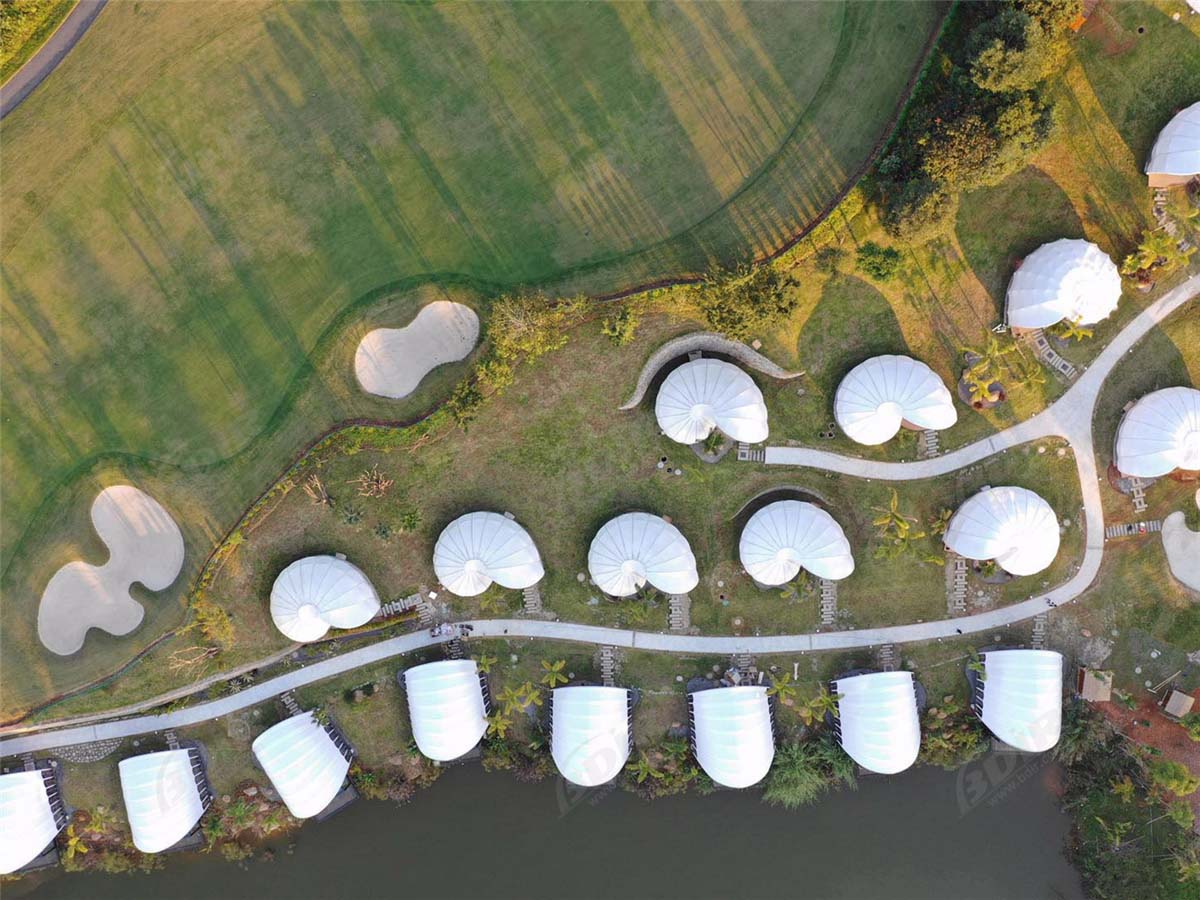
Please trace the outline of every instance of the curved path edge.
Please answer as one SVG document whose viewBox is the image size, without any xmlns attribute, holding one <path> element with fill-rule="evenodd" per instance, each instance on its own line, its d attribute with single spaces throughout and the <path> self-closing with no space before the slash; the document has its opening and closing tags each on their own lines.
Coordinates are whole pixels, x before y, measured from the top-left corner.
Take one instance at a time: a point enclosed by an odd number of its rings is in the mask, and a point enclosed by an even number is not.
<svg viewBox="0 0 1200 900">
<path fill-rule="evenodd" d="M 21 104 L 54 70 L 84 35 L 106 4 L 108 0 L 79 0 L 47 40 L 0 89 L 0 119 L 4 118 Z"/>
</svg>

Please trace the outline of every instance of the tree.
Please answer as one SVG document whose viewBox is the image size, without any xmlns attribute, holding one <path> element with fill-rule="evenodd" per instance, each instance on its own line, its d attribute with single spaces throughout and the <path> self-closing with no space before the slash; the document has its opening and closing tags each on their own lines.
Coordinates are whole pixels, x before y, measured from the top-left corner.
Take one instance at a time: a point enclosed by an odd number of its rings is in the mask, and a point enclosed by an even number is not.
<svg viewBox="0 0 1200 900">
<path fill-rule="evenodd" d="M 506 738 L 508 730 L 511 725 L 511 721 L 509 717 L 502 712 L 498 711 L 487 717 L 488 726 L 487 731 L 488 736 L 492 736 L 497 737 L 502 740 Z"/>
<path fill-rule="evenodd" d="M 482 654 L 475 659 L 479 671 L 485 674 L 489 674 L 493 665 L 498 661 L 497 657 Z"/>
<path fill-rule="evenodd" d="M 601 330 L 616 346 L 623 346 L 632 341 L 636 334 L 636 330 L 640 320 L 638 313 L 627 304 L 623 304 L 616 311 L 602 321 Z"/>
<path fill-rule="evenodd" d="M 831 694 L 823 684 L 818 693 L 804 704 L 799 711 L 802 720 L 807 727 L 823 720 L 826 714 L 830 714 L 835 718 L 839 716 L 837 701 L 841 699 L 841 694 Z"/>
<path fill-rule="evenodd" d="M 701 283 L 691 288 L 689 295 L 711 328 L 735 340 L 747 340 L 756 333 L 793 313 L 799 303 L 793 280 L 780 272 L 773 265 L 765 264 L 757 266 L 742 266 L 735 269 L 716 267 L 706 274 Z"/>
<path fill-rule="evenodd" d="M 1185 729 L 1189 737 L 1193 741 L 1200 742 L 1200 711 L 1196 712 L 1191 712 L 1181 718 L 1180 723 Z"/>
<path fill-rule="evenodd" d="M 882 247 L 877 243 L 871 241 L 863 244 L 857 251 L 857 262 L 859 269 L 872 278 L 878 281 L 885 282 L 894 278 L 900 267 L 902 260 L 900 252 L 894 247 Z"/>
<path fill-rule="evenodd" d="M 83 837 L 76 832 L 75 825 L 72 824 L 67 827 L 66 835 L 65 858 L 71 860 L 78 854 L 87 854 L 90 850 L 84 842 Z"/>
<path fill-rule="evenodd" d="M 930 519 L 929 530 L 929 534 L 941 536 L 945 534 L 949 523 L 955 512 L 948 508 L 944 508 L 936 515 Z"/>
<path fill-rule="evenodd" d="M 794 701 L 796 694 L 796 685 L 793 681 L 792 676 L 790 672 L 785 671 L 780 674 L 773 677 L 772 682 L 767 691 L 768 696 L 775 696 L 779 698 L 781 702 L 790 705 Z"/>
<path fill-rule="evenodd" d="M 569 680 L 564 673 L 566 661 L 561 659 L 552 663 L 546 660 L 542 660 L 541 664 L 543 671 L 539 682 L 552 690 L 559 684 L 566 684 Z"/>
<path fill-rule="evenodd" d="M 1186 264 L 1191 254 L 1195 252 L 1195 246 L 1185 250 L 1180 249 L 1178 241 L 1163 229 L 1145 232 L 1136 251 L 1125 258 L 1121 267 L 1121 274 L 1143 281 L 1148 281 L 1155 270 L 1162 274 L 1167 274 Z"/>
<path fill-rule="evenodd" d="M 872 524 L 877 527 L 879 536 L 886 538 L 893 537 L 903 538 L 909 536 L 912 526 L 918 522 L 916 517 L 900 513 L 898 493 L 892 488 L 888 507 L 872 507 L 872 510 L 882 514 L 873 520 Z"/>
<path fill-rule="evenodd" d="M 1079 317 L 1073 320 L 1064 320 L 1055 327 L 1054 332 L 1057 336 L 1065 340 L 1073 340 L 1077 342 L 1093 337 L 1094 333 L 1093 329 L 1083 326 Z"/>
<path fill-rule="evenodd" d="M 1152 784 L 1157 788 L 1169 792 L 1177 797 L 1187 796 L 1195 792 L 1200 786 L 1200 778 L 1192 774 L 1187 767 L 1176 761 L 1159 758 L 1152 761 L 1147 768 Z"/>
<path fill-rule="evenodd" d="M 974 30 L 969 41 L 975 54 L 970 68 L 972 80 L 978 87 L 994 93 L 1031 92 L 1063 65 L 1067 47 L 1060 35 L 1047 29 L 1043 21 L 1010 6 L 985 21 Z"/>
<path fill-rule="evenodd" d="M 660 772 L 651 762 L 648 757 L 647 753 L 643 751 L 636 762 L 628 764 L 627 768 L 635 779 L 636 783 L 640 785 L 650 779 L 659 780 L 665 778 L 664 773 Z"/>
</svg>

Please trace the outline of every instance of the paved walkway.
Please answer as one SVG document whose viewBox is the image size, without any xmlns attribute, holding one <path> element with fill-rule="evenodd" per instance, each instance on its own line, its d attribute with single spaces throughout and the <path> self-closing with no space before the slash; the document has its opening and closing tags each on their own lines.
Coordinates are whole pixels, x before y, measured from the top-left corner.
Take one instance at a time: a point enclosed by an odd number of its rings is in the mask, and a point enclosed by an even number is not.
<svg viewBox="0 0 1200 900">
<path fill-rule="evenodd" d="M 0 89 L 0 119 L 4 118 L 25 100 L 60 63 L 84 34 L 106 4 L 107 0 L 80 0 L 47 41 Z"/>
</svg>

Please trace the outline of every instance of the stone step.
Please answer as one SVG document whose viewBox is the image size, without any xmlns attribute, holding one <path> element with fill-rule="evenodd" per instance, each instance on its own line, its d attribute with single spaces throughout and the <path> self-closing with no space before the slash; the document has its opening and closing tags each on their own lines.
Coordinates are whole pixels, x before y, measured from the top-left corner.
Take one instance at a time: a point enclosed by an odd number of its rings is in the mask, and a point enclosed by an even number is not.
<svg viewBox="0 0 1200 900">
<path fill-rule="evenodd" d="M 1031 648 L 1037 650 L 1044 650 L 1048 623 L 1048 613 L 1044 612 L 1039 614 L 1034 618 L 1031 642 Z"/>
<path fill-rule="evenodd" d="M 302 711 L 295 699 L 294 694 L 289 690 L 278 696 L 279 701 L 290 716 L 298 715 Z"/>
<path fill-rule="evenodd" d="M 837 582 L 827 579 L 820 579 L 819 583 L 820 591 L 820 625 L 835 625 L 837 618 Z"/>
<path fill-rule="evenodd" d="M 614 686 L 616 678 L 616 665 L 615 648 L 611 646 L 606 645 L 600 647 L 599 653 L 601 677 L 602 683 L 606 686 Z"/>
<path fill-rule="evenodd" d="M 925 458 L 932 458 L 940 455 L 940 440 L 937 431 L 929 429 L 922 432 L 919 441 L 920 455 Z"/>
<path fill-rule="evenodd" d="M 895 671 L 897 667 L 897 663 L 895 653 L 895 648 L 893 644 L 888 643 L 881 646 L 878 652 L 878 659 L 880 667 L 882 671 Z"/>
<path fill-rule="evenodd" d="M 953 615 L 965 613 L 966 609 L 967 579 L 967 562 L 964 557 L 947 550 L 945 571 L 947 604 L 948 614 Z"/>
<path fill-rule="evenodd" d="M 685 631 L 691 628 L 690 613 L 690 597 L 686 594 L 672 594 L 667 596 L 669 601 L 669 630 L 674 631 Z"/>
<path fill-rule="evenodd" d="M 447 659 L 456 660 L 464 658 L 465 654 L 462 642 L 459 638 L 455 638 L 443 644 L 443 651 Z"/>
<path fill-rule="evenodd" d="M 752 446 L 744 442 L 737 443 L 737 460 L 741 461 L 758 462 L 765 462 L 765 448 Z"/>
<path fill-rule="evenodd" d="M 524 609 L 527 614 L 534 615 L 540 615 L 543 611 L 543 606 L 540 585 L 536 584 L 523 590 L 523 599 Z"/>
<path fill-rule="evenodd" d="M 1123 523 L 1106 526 L 1104 533 L 1105 539 L 1109 540 L 1161 532 L 1163 523 L 1161 519 L 1131 523 Z"/>
</svg>

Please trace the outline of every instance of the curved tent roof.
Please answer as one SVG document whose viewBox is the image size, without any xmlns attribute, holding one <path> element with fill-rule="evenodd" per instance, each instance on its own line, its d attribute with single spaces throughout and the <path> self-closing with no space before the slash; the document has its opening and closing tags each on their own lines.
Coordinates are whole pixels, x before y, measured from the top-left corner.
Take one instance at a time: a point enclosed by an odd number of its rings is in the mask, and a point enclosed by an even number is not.
<svg viewBox="0 0 1200 900">
<path fill-rule="evenodd" d="M 588 568 L 594 583 L 607 594 L 619 597 L 630 596 L 647 583 L 660 590 L 672 594 L 684 594 L 699 584 L 695 558 L 686 539 L 677 528 L 660 517 L 642 512 L 632 512 L 618 516 L 604 524 L 593 539 L 588 553 Z"/>
<path fill-rule="evenodd" d="M 50 804 L 41 770 L 34 770 L 0 774 L 0 875 L 10 874 L 22 868 L 38 857 L 54 839 L 60 829 Z"/>
<path fill-rule="evenodd" d="M 883 355 L 868 359 L 856 366 L 843 378 L 836 391 L 834 403 L 835 418 L 842 429 L 852 440 L 865 445 L 881 444 L 896 435 L 905 421 L 922 429 L 947 429 L 957 421 L 957 414 L 950 392 L 937 375 L 924 363 L 906 356 Z"/>
<path fill-rule="evenodd" d="M 323 811 L 339 793 L 351 764 L 325 727 L 318 723 L 311 711 L 305 711 L 282 721 L 263 732 L 252 744 L 252 752 L 274 787 L 294 817 L 300 819 L 311 817 Z"/>
<path fill-rule="evenodd" d="M 1147 162 L 1145 170 L 1148 175 L 1166 175 L 1184 177 L 1200 174 L 1200 102 L 1196 102 L 1175 115 L 1159 134 Z"/>
<path fill-rule="evenodd" d="M 131 757 L 121 761 L 118 767 L 124 802 L 134 844 L 142 853 L 156 853 L 169 849 L 189 834 L 202 816 L 205 808 L 196 781 L 189 752 L 185 749 L 175 749 Z"/>
<path fill-rule="evenodd" d="M 1092 324 L 1108 317 L 1117 307 L 1122 291 L 1121 278 L 1116 265 L 1097 245 L 1081 239 L 1060 239 L 1043 245 L 1027 257 L 1010 281 L 1006 298 L 1007 319 L 1009 326 L 1032 329 L 1048 327 L 1064 320 Z"/>
<path fill-rule="evenodd" d="M 768 435 L 768 415 L 761 391 L 749 375 L 733 364 L 714 359 L 700 358 L 686 363 L 671 371 L 660 387 L 655 406 L 658 424 L 670 439 L 686 444 L 693 444 L 706 438 L 715 426 L 735 441 L 755 443 L 765 440 Z"/>
<path fill-rule="evenodd" d="M 762 686 L 748 685 L 698 691 L 690 694 L 693 716 L 695 754 L 701 767 L 716 783 L 733 788 L 746 788 L 758 783 L 767 775 L 774 757 L 775 750 L 767 689 Z"/>
<path fill-rule="evenodd" d="M 629 757 L 630 745 L 629 712 L 629 691 L 623 688 L 603 686 L 582 685 L 554 689 L 552 696 L 552 731 L 551 752 L 556 765 L 563 777 L 575 784 L 588 787 L 606 784 L 619 774 Z"/>
<path fill-rule="evenodd" d="M 841 743 L 848 755 L 861 766 L 876 773 L 893 774 L 906 770 L 916 762 L 920 747 L 920 726 L 912 673 L 905 670 L 864 674 L 836 680 L 836 693 L 840 695 L 838 702 Z"/>
<path fill-rule="evenodd" d="M 464 515 L 451 522 L 442 532 L 434 548 L 433 561 L 438 579 L 454 594 L 464 597 L 476 596 L 484 591 L 494 582 L 511 589 L 525 589 L 539 582 L 544 575 L 544 568 L 537 548 L 528 532 L 512 519 L 496 512 L 476 511 Z"/>
<path fill-rule="evenodd" d="M 983 683 L 983 700 L 980 718 L 993 734 L 1008 745 L 1027 752 L 1043 752 L 1057 745 L 1061 731 L 1063 658 L 1058 652 L 1039 650 L 1003 650 L 986 652 L 983 656 L 985 679 Z"/>
<path fill-rule="evenodd" d="M 1122 474 L 1139 477 L 1158 477 L 1179 469 L 1190 471 L 1200 470 L 1200 390 L 1188 387 L 1172 387 L 1150 393 L 1138 400 L 1123 417 L 1118 428 L 1115 446 L 1115 465 Z"/>
<path fill-rule="evenodd" d="M 811 503 L 794 500 L 782 500 L 768 504 L 753 514 L 743 530 L 739 545 L 740 560 L 748 573 L 760 584 L 779 585 L 793 580 L 802 567 L 818 577 L 836 580 L 846 577 L 854 571 L 854 562 L 849 544 L 840 525 L 829 513 Z"/>
<path fill-rule="evenodd" d="M 1004 571 L 1017 576 L 1032 575 L 1051 565 L 1059 549 L 1060 533 L 1056 514 L 1046 501 L 1034 492 L 1020 487 L 1004 486 L 984 489 L 963 503 L 948 523 L 944 538 L 945 545 L 959 555 L 976 560 L 994 559 Z"/>
<path fill-rule="evenodd" d="M 276 579 L 271 592 L 270 607 L 272 618 L 278 630 L 295 642 L 309 642 L 321 638 L 330 628 L 354 628 L 365 624 L 380 611 L 380 602 L 375 589 L 362 571 L 344 559 L 329 555 L 317 555 L 303 558 L 292 563 L 283 570 Z"/>
<path fill-rule="evenodd" d="M 487 716 L 483 694 L 475 661 L 468 659 L 432 662 L 407 669 L 404 675 L 413 736 L 420 752 L 433 761 L 450 761 L 463 756 L 476 746 L 487 730 Z"/>
</svg>

